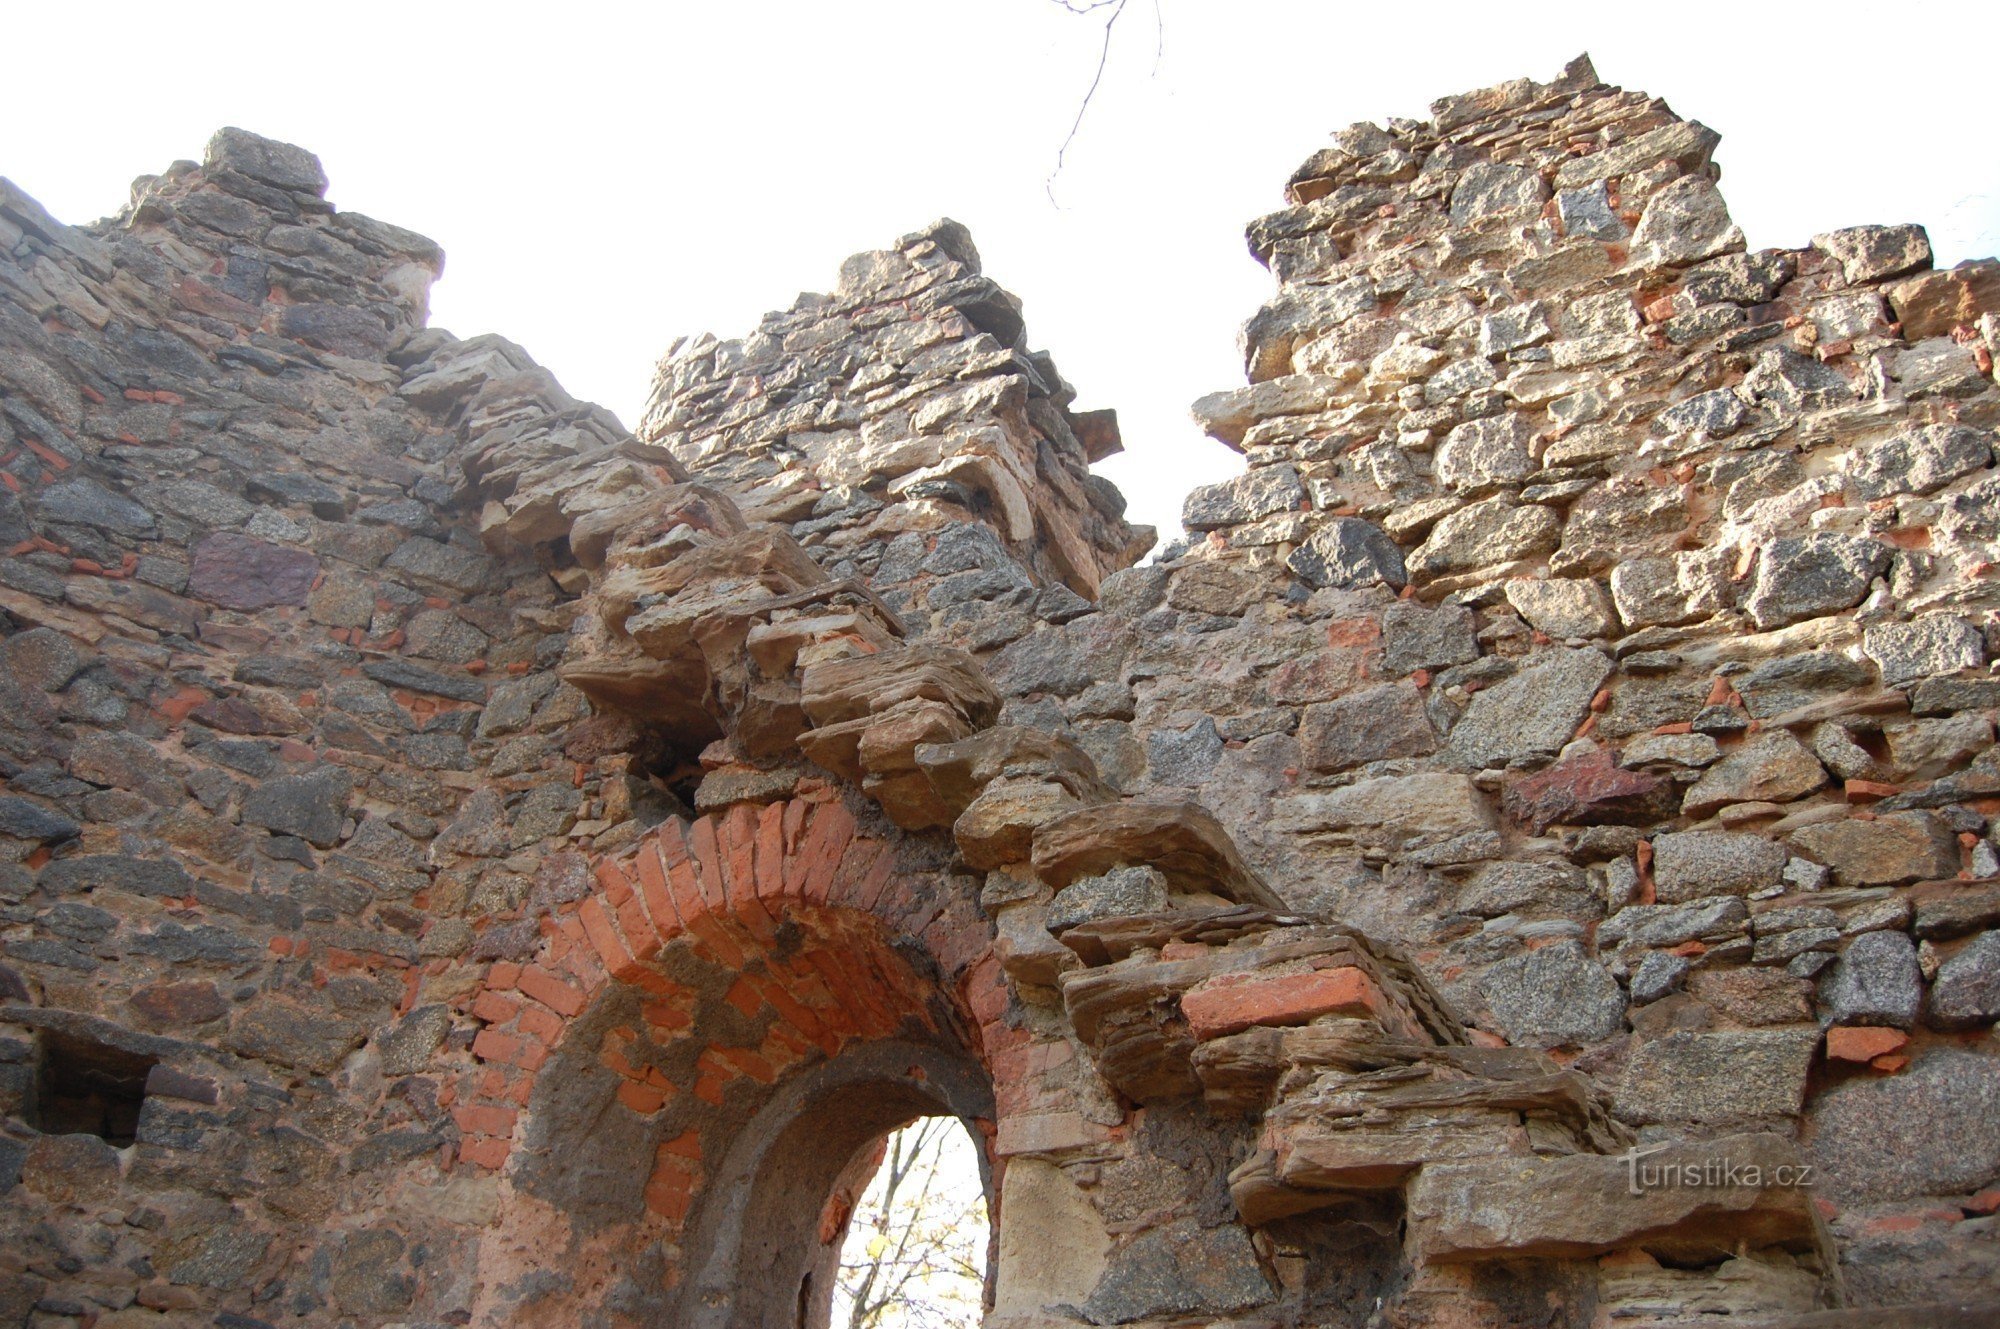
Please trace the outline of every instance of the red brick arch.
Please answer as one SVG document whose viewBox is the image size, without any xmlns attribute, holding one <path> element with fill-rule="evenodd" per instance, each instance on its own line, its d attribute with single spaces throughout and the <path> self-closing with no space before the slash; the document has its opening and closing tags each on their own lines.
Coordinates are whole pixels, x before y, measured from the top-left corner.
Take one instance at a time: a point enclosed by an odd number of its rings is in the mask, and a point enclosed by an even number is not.
<svg viewBox="0 0 2000 1329">
<path fill-rule="evenodd" d="M 532 960 L 493 963 L 468 1010 L 483 1023 L 470 1046 L 479 1067 L 459 1086 L 452 1110 L 461 1132 L 460 1159 L 479 1168 L 501 1170 L 522 1138 L 537 1075 L 557 1051 L 576 1056 L 566 1040 L 595 1002 L 618 988 L 637 990 L 639 1018 L 597 1032 L 596 1063 L 619 1074 L 619 1108 L 649 1119 L 680 1094 L 719 1106 L 736 1081 L 773 1085 L 794 1070 L 830 1059 L 852 1044 L 917 1033 L 949 1033 L 984 1065 L 1025 1036 L 1002 1023 L 1008 993 L 991 945 L 992 930 L 969 892 L 949 890 L 938 871 L 908 867 L 898 833 L 868 834 L 829 788 L 785 802 L 737 806 L 687 822 L 669 819 L 628 850 L 595 861 L 591 892 L 540 921 L 541 943 Z M 763 1017 L 763 1038 L 753 1047 L 705 1047 L 681 1084 L 629 1053 L 634 1046 L 697 1037 L 693 992 L 667 975 L 662 959 L 679 946 L 736 975 L 726 999 L 746 1017 Z M 674 1228 L 683 1223 L 702 1182 L 701 1141 L 691 1132 L 659 1141 L 644 1202 L 655 1218 Z"/>
</svg>

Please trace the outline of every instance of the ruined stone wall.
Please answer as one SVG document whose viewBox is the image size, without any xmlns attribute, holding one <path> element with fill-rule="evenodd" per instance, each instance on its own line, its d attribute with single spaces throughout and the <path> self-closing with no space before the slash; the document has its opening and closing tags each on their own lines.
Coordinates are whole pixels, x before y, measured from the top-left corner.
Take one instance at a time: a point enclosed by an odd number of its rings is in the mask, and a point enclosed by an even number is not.
<svg viewBox="0 0 2000 1329">
<path fill-rule="evenodd" d="M 637 436 L 563 391 L 515 345 L 423 328 L 424 294 L 443 258 L 429 241 L 330 207 L 311 156 L 234 130 L 136 191 L 127 213 L 72 229 L 0 184 L 0 688 L 0 1324 L 823 1324 L 831 1263 L 879 1135 L 920 1112 L 961 1116 L 987 1144 L 995 1326 L 1767 1324 L 1841 1304 L 1933 1325 L 1993 1296 L 2000 892 L 1993 734 L 1996 268 L 1933 272 L 1919 227 L 1862 228 L 1749 255 L 1713 183 L 1715 134 L 1577 64 L 1560 75 L 1439 101 L 1431 120 L 1343 130 L 1249 234 L 1280 292 L 1244 329 L 1248 384 L 1195 407 L 1250 470 L 1189 496 L 1186 541 L 1133 568 L 1153 540 L 1087 466 L 1119 446 L 1109 412 L 1085 413 L 955 222 L 906 235 L 738 341 L 684 340 L 663 362 Z M 1630 1188 L 1629 1147 L 1660 1163 L 1757 1165 L 1716 1185 Z"/>
</svg>

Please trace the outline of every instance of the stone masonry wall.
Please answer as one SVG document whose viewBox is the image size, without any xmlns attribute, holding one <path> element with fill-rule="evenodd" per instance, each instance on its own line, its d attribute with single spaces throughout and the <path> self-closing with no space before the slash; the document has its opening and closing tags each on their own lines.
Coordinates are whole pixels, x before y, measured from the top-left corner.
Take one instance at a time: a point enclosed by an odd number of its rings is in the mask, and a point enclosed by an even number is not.
<svg viewBox="0 0 2000 1329">
<path fill-rule="evenodd" d="M 1319 1326 L 1977 1323 L 2000 1283 L 2000 850 L 1996 712 L 2000 266 L 1934 271 L 1921 227 L 1864 227 L 1749 254 L 1715 186 L 1714 133 L 1575 62 L 1559 76 L 1440 100 L 1430 121 L 1353 126 L 1308 160 L 1249 240 L 1280 288 L 1243 330 L 1248 383 L 1195 404 L 1249 470 L 1188 497 L 1185 541 L 1134 568 L 1153 540 L 1087 466 L 1120 446 L 1112 415 L 1071 411 L 1072 394 L 955 222 L 914 231 L 739 340 L 685 339 L 663 361 L 636 437 L 495 336 L 462 341 L 423 324 L 442 253 L 426 239 L 331 207 L 312 156 L 233 129 L 135 191 L 119 217 L 73 229 L 0 181 L 0 1325 L 821 1325 L 844 1224 L 883 1132 L 922 1112 L 961 1116 L 983 1141 L 994 1219 L 989 1324 Z M 1632 1186 L 1633 1147 L 1654 1167 L 1738 1169 L 1695 1185 Z"/>
</svg>

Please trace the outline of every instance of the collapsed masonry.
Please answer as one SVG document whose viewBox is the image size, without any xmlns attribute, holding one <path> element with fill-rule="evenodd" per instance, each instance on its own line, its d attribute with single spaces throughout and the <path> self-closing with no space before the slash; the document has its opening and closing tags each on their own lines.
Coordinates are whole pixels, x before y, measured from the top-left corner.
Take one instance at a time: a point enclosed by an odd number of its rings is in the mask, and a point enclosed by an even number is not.
<svg viewBox="0 0 2000 1329">
<path fill-rule="evenodd" d="M 1819 1308 L 1990 1301 L 2000 1282 L 2000 907 L 1996 441 L 2000 266 L 1934 271 L 1919 227 L 1865 227 L 1749 254 L 1714 185 L 1714 134 L 1577 63 L 1550 85 L 1520 82 L 1437 103 L 1432 121 L 1354 126 L 1309 160 L 1250 238 L 1281 290 L 1244 330 L 1249 383 L 1196 408 L 1250 470 L 1187 500 L 1192 545 L 1135 568 L 1153 540 L 1087 466 L 1120 446 L 1110 413 L 1085 413 L 957 225 L 944 222 L 844 264 L 839 283 L 735 340 L 685 342 L 664 361 L 637 437 L 502 341 L 423 328 L 434 244 L 327 204 L 307 153 L 229 129 L 96 227 L 70 228 L 0 183 L 0 773 L 0 1325 L 823 1325 L 832 1263 L 874 1140 L 918 1113 L 958 1114 L 983 1132 L 996 1218 L 991 1325 L 1468 1326 L 1799 1322 Z M 1715 1185 L 1634 1186 L 1633 1146 L 1648 1167 L 1734 1165 Z M 1971 1323 L 1939 1307 L 1899 1323 Z"/>
</svg>

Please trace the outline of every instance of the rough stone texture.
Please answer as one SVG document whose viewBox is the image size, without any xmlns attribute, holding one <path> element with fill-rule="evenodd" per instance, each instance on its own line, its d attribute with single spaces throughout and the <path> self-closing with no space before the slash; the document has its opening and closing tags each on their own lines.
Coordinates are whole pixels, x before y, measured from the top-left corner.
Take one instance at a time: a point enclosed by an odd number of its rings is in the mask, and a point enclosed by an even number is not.
<svg viewBox="0 0 2000 1329">
<path fill-rule="evenodd" d="M 1492 966 L 1481 979 L 1478 991 L 1511 1043 L 1531 1047 L 1585 1046 L 1612 1036 L 1622 1026 L 1625 1003 L 1616 981 L 1573 939 L 1535 950 Z"/>
<path fill-rule="evenodd" d="M 1941 1047 L 1918 1058 L 1903 1076 L 1855 1079 L 1832 1090 L 1822 1098 L 1815 1113 L 1811 1152 L 1835 1201 L 1848 1203 L 1967 1194 L 1990 1183 L 2000 1168 L 2000 1087 L 1991 1074 L 1988 1059 L 1975 1052 Z M 1896 1148 L 1881 1148 L 1884 1140 L 1896 1140 Z"/>
<path fill-rule="evenodd" d="M 1818 1001 L 1822 1012 L 1831 1024 L 1884 1025 L 1908 1029 L 1915 1023 L 1924 993 L 1916 948 L 1906 933 L 1884 930 L 1865 933 L 1853 940 L 1819 980 Z"/>
<path fill-rule="evenodd" d="M 0 1188 L 0 1318 L 75 1323 L 794 1324 L 883 1131 L 919 1112 L 973 1119 L 1003 1192 L 996 1325 L 1021 1329 L 1077 1319 L 1465 1325 L 1777 1316 L 1847 1296 L 1886 1323 L 1920 1290 L 1990 1287 L 1990 1140 L 1994 804 L 1995 292 L 1990 263 L 1933 274 L 1919 227 L 1854 228 L 1793 248 L 1743 253 L 1712 169 L 1717 135 L 1575 65 L 1440 102 L 1429 119 L 1341 130 L 1248 235 L 1278 288 L 1242 331 L 1247 382 L 1195 408 L 1249 469 L 1189 498 L 1190 543 L 1154 544 L 1091 466 L 1122 446 L 1113 413 L 1085 410 L 957 223 L 936 222 L 866 254 L 744 336 L 669 347 L 637 431 L 566 393 L 515 344 L 424 327 L 437 245 L 331 205 L 311 154 L 231 129 L 201 163 L 142 178 L 120 216 L 79 229 L 0 183 Z M 1802 1139 L 1853 1209 L 1819 1224 L 1795 1187 L 1624 1193 L 1630 1144 L 1697 1152 L 1741 1121 Z M 137 1118 L 44 1133 L 66 1064 L 133 1087 Z"/>
<path fill-rule="evenodd" d="M 1784 847 L 1754 834 L 1724 832 L 1690 831 L 1659 836 L 1653 841 L 1654 873 L 1659 902 L 1678 903 L 1724 893 L 1751 894 L 1780 883 L 1787 858 Z"/>
<path fill-rule="evenodd" d="M 1640 1044 L 1631 1053 L 1615 1097 L 1618 1114 L 1632 1122 L 1653 1123 L 1684 1121 L 1716 1124 L 1748 1119 L 1796 1115 L 1802 1106 L 1808 1069 L 1818 1042 L 1817 1030 L 1809 1029 L 1699 1033 L 1679 1030 Z"/>
<path fill-rule="evenodd" d="M 1926 1021 L 1935 1028 L 1952 1030 L 1973 1029 L 1991 1025 L 2000 1018 L 2000 932 L 1987 932 L 1974 939 L 1940 966 L 1928 1000 Z"/>
<path fill-rule="evenodd" d="M 1497 686 L 1479 692 L 1450 734 L 1453 753 L 1472 766 L 1489 766 L 1553 755 L 1568 742 L 1588 712 L 1589 704 L 1613 666 L 1601 653 L 1588 650 L 1567 650 L 1548 653 Z"/>
</svg>

